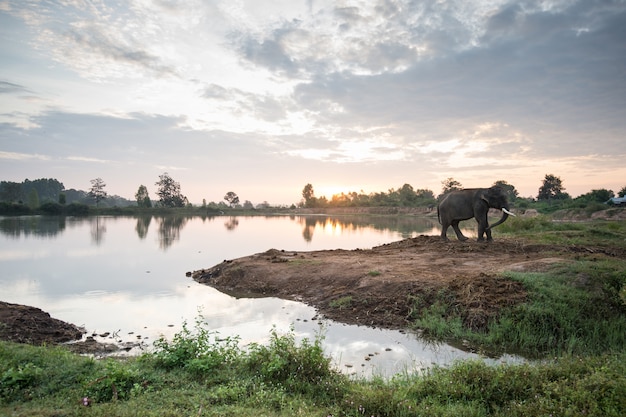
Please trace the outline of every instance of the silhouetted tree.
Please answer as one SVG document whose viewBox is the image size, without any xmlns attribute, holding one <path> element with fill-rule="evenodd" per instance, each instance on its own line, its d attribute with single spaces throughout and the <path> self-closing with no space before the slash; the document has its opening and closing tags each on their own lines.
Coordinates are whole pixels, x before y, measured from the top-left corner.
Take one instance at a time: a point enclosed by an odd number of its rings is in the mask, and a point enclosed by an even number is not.
<svg viewBox="0 0 626 417">
<path fill-rule="evenodd" d="M 516 201 L 519 196 L 519 194 L 515 187 L 504 180 L 499 180 L 494 182 L 493 186 L 497 186 L 501 188 L 506 196 L 509 202 L 513 202 Z"/>
<path fill-rule="evenodd" d="M 96 207 L 98 206 L 99 202 L 107 198 L 107 192 L 103 189 L 107 186 L 101 178 L 97 178 L 90 181 L 92 185 L 88 194 L 89 197 L 94 199 L 96 203 Z"/>
<path fill-rule="evenodd" d="M 304 202 L 305 207 L 314 207 L 316 202 L 316 198 L 314 194 L 314 190 L 312 184 L 308 183 L 307 183 L 303 189 L 302 194 L 305 204 Z"/>
<path fill-rule="evenodd" d="M 564 193 L 565 188 L 563 187 L 562 180 L 558 177 L 554 175 L 550 174 L 546 174 L 542 185 L 539 189 L 538 193 L 537 200 L 543 200 L 564 199 L 569 197 L 568 193 Z"/>
<path fill-rule="evenodd" d="M 458 190 L 462 189 L 462 184 L 458 181 L 450 177 L 443 181 L 442 182 L 442 191 L 440 195 L 438 196 L 438 200 L 441 200 L 445 195 L 451 191 Z"/>
<path fill-rule="evenodd" d="M 36 189 L 32 188 L 28 196 L 28 205 L 31 209 L 35 209 L 39 207 L 40 206 L 40 202 L 38 194 Z"/>
<path fill-rule="evenodd" d="M 22 191 L 22 184 L 20 183 L 8 181 L 0 181 L 0 200 L 8 202 L 15 202 L 21 199 Z"/>
<path fill-rule="evenodd" d="M 576 198 L 576 200 L 581 200 L 588 203 L 595 202 L 603 203 L 607 201 L 615 196 L 613 190 L 602 189 L 597 190 L 593 190 L 590 192 L 582 195 Z"/>
<path fill-rule="evenodd" d="M 138 207 L 144 208 L 148 208 L 152 207 L 152 205 L 147 188 L 146 186 L 142 185 L 140 185 L 136 194 L 135 195 Z"/>
<path fill-rule="evenodd" d="M 239 204 L 239 198 L 235 192 L 229 191 L 229 193 L 228 191 L 224 197 L 224 200 L 228 202 L 231 208 Z"/>
<path fill-rule="evenodd" d="M 184 207 L 188 201 L 186 197 L 180 193 L 180 184 L 172 179 L 167 172 L 159 176 L 159 181 L 155 183 L 158 187 L 157 195 L 159 196 L 159 201 L 162 206 L 169 207 Z"/>
<path fill-rule="evenodd" d="M 626 195 L 626 186 L 625 186 L 618 192 L 618 196 L 621 197 L 625 197 Z"/>
</svg>

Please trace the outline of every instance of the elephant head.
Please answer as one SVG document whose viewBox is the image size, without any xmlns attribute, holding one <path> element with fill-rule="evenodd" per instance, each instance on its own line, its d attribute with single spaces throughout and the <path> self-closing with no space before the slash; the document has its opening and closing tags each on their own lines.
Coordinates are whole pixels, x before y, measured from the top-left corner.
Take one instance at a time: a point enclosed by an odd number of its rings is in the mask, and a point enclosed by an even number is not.
<svg viewBox="0 0 626 417">
<path fill-rule="evenodd" d="M 487 203 L 489 207 L 497 209 L 502 210 L 503 214 L 501 218 L 495 223 L 487 227 L 487 230 L 497 226 L 501 224 L 508 219 L 509 215 L 515 216 L 516 215 L 509 211 L 509 206 L 507 198 L 502 188 L 498 186 L 493 186 L 484 190 L 480 198 Z"/>
</svg>

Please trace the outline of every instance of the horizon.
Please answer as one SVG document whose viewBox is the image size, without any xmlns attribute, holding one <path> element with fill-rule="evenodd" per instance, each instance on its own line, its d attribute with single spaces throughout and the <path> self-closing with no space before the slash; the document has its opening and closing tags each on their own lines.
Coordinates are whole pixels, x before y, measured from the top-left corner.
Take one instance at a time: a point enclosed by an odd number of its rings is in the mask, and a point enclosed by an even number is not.
<svg viewBox="0 0 626 417">
<path fill-rule="evenodd" d="M 561 178 L 565 192 L 575 197 L 599 188 L 618 192 L 626 182 L 626 2 L 530 1 L 521 4 L 511 0 L 435 1 L 378 0 L 373 2 L 314 0 L 179 2 L 112 1 L 47 3 L 0 0 L 0 178 L 18 183 L 27 178 L 58 178 L 68 189 L 89 190 L 89 180 L 100 177 L 118 196 L 133 196 L 143 183 L 153 195 L 159 175 L 167 171 L 191 202 L 218 201 L 229 191 L 256 204 L 289 205 L 299 203 L 304 185 L 311 183 L 317 197 L 353 192 L 369 194 L 407 185 L 440 193 L 444 179 L 453 178 L 466 188 L 487 187 L 501 179 L 516 187 L 521 197 L 535 197 L 547 173 Z"/>
<path fill-rule="evenodd" d="M 270 206 L 278 207 L 283 206 L 298 205 L 303 199 L 302 191 L 307 184 L 304 184 L 300 192 L 298 200 L 288 203 L 273 203 L 267 200 L 253 201 L 240 195 L 234 191 L 239 198 L 241 204 L 248 200 L 255 206 L 263 203 L 267 201 Z M 337 192 L 333 194 L 323 194 L 318 192 L 314 184 L 311 184 L 316 198 L 325 198 L 329 201 L 336 195 L 347 194 L 355 192 L 361 194 L 361 192 L 356 190 L 345 190 Z M 104 191 L 107 191 L 107 197 L 120 197 L 130 201 L 136 201 L 135 194 L 142 184 L 138 185 L 134 194 L 130 197 L 122 195 L 110 190 L 104 179 L 102 179 L 105 184 Z M 90 187 L 84 188 L 67 187 L 64 182 L 57 178 L 45 177 L 47 178 L 37 178 L 33 179 L 25 178 L 24 180 L 15 182 L 22 183 L 25 181 L 34 181 L 42 179 L 50 179 L 55 180 L 63 184 L 65 190 L 73 189 L 77 191 L 89 192 Z M 409 183 L 404 183 L 397 187 L 389 187 L 383 190 L 379 190 L 363 193 L 369 195 L 377 193 L 388 193 L 392 190 L 399 190 L 403 185 Z M 600 190 L 603 188 L 594 188 L 578 195 L 572 195 L 564 185 L 562 192 L 566 193 L 573 199 L 577 198 L 590 192 L 596 190 Z M 522 198 L 536 200 L 539 189 L 543 183 L 543 179 L 541 183 L 537 188 L 537 193 L 533 195 L 522 195 L 516 187 L 515 188 L 518 192 L 518 198 Z M 442 194 L 442 190 L 438 191 L 409 184 L 415 191 L 422 190 L 431 190 L 436 198 Z M 151 201 L 159 201 L 156 191 L 158 187 L 155 185 L 155 191 L 150 192 L 150 187 L 146 186 L 149 195 L 154 195 L 155 198 L 150 197 Z M 207 204 L 212 203 L 219 203 L 225 200 L 223 197 L 218 199 L 205 199 Z M 622 188 L 626 188 L 626 184 L 618 190 L 607 189 L 613 193 L 617 197 Z M 189 203 L 195 206 L 201 206 L 203 201 L 197 202 L 189 200 Z M 460 188 L 486 188 L 495 184 L 490 184 L 485 187 L 467 187 L 463 186 Z M 181 183 L 181 194 L 186 197 L 183 188 Z M 1 178 L 0 181 L 6 181 Z M 514 185 L 507 182 L 510 185 Z"/>
</svg>

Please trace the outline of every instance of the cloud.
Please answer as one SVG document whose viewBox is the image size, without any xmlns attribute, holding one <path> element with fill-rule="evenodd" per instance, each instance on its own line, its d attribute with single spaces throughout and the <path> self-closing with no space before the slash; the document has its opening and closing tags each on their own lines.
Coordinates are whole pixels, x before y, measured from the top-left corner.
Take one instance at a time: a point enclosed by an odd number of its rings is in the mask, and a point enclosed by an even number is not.
<svg viewBox="0 0 626 417">
<path fill-rule="evenodd" d="M 0 94 L 4 94 L 23 93 L 30 92 L 27 88 L 21 85 L 9 82 L 0 80 Z"/>
<path fill-rule="evenodd" d="M 107 160 L 89 157 L 75 156 L 70 156 L 66 158 L 66 159 L 70 161 L 82 162 L 95 163 L 108 163 L 112 161 Z"/>
<path fill-rule="evenodd" d="M 49 160 L 51 158 L 45 155 L 35 154 L 19 153 L 13 152 L 0 151 L 0 159 L 21 161 L 24 160 L 40 160 L 44 161 Z"/>
</svg>

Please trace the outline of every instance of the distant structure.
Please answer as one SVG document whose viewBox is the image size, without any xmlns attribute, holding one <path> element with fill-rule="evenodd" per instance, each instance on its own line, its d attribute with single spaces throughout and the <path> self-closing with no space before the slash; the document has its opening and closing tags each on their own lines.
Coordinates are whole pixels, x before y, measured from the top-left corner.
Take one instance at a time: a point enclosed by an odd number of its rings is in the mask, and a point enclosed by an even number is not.
<svg viewBox="0 0 626 417">
<path fill-rule="evenodd" d="M 611 198 L 604 203 L 606 204 L 611 204 L 619 206 L 624 205 L 626 205 L 626 196 L 624 197 L 615 197 Z"/>
</svg>

